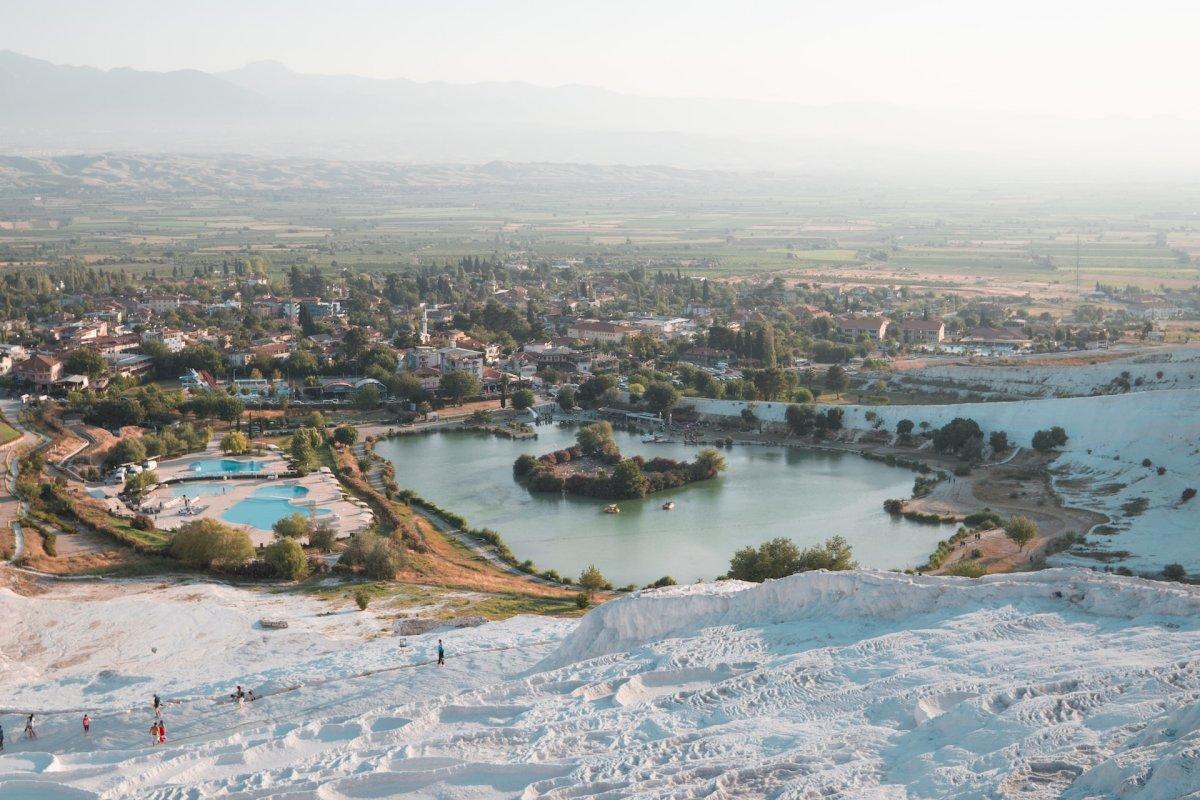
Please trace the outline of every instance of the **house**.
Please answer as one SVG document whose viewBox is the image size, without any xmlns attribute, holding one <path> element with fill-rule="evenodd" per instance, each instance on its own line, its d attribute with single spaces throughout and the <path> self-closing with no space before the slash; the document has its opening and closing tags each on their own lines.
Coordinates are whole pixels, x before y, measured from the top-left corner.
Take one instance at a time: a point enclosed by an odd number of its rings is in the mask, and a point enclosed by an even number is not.
<svg viewBox="0 0 1200 800">
<path fill-rule="evenodd" d="M 689 349 L 680 356 L 680 361 L 703 367 L 714 367 L 719 363 L 727 364 L 734 360 L 734 353 L 729 350 L 712 348 L 705 346 L 697 346 Z"/>
<path fill-rule="evenodd" d="M 484 355 L 480 352 L 457 347 L 446 347 L 437 349 L 440 361 L 439 367 L 443 375 L 452 372 L 466 372 L 473 375 L 478 379 L 482 380 L 484 372 Z"/>
<path fill-rule="evenodd" d="M 570 338 L 594 342 L 620 343 L 627 337 L 638 333 L 637 328 L 615 323 L 587 320 L 572 323 L 568 327 L 567 333 Z"/>
<path fill-rule="evenodd" d="M 7 375 L 12 370 L 13 364 L 12 358 L 6 354 L 0 354 L 0 376 Z"/>
<path fill-rule="evenodd" d="M 13 374 L 19 379 L 40 388 L 46 389 L 62 377 L 63 365 L 59 359 L 47 355 L 35 354 L 28 359 L 19 363 L 13 367 Z"/>
<path fill-rule="evenodd" d="M 907 344 L 938 344 L 945 340 L 945 324 L 940 318 L 923 318 L 913 317 L 902 320 L 895 325 L 895 330 L 901 342 Z"/>
<path fill-rule="evenodd" d="M 836 322 L 839 333 L 850 338 L 856 338 L 861 335 L 866 335 L 878 341 L 882 341 L 885 337 L 890 322 L 887 318 L 874 316 L 870 317 L 851 316 L 836 317 Z"/>
</svg>

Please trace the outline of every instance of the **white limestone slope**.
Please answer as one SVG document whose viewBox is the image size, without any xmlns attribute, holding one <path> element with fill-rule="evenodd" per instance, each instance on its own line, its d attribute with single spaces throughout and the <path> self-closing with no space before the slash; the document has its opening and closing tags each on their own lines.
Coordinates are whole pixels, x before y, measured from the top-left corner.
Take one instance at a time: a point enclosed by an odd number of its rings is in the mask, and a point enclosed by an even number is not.
<svg viewBox="0 0 1200 800">
<path fill-rule="evenodd" d="M 465 798 L 834 797 L 877 798 L 1200 798 L 1200 591 L 1073 569 L 972 580 L 879 573 L 811 573 L 759 586 L 732 582 L 645 592 L 604 605 L 577 622 L 527 618 L 413 638 L 401 649 L 394 637 L 363 638 L 349 631 L 323 651 L 307 633 L 280 632 L 269 652 L 259 652 L 251 686 L 297 687 L 259 700 L 242 710 L 203 698 L 220 669 L 184 661 L 174 671 L 181 701 L 167 706 L 168 745 L 148 746 L 143 689 L 94 697 L 96 726 L 90 741 L 78 734 L 78 714 L 43 715 L 37 743 L 19 741 L 17 719 L 4 715 L 10 748 L 0 756 L 0 798 L 315 798 L 412 797 Z M 32 696 L 47 701 L 77 678 L 67 667 L 46 667 Z M 260 612 L 261 596 L 243 591 L 241 623 L 235 594 L 217 598 L 236 628 Z M 92 601 L 78 603 L 80 617 L 110 617 L 131 607 Z M 448 665 L 442 669 L 425 663 L 439 635 L 448 643 Z M 25 691 L 5 674 L 0 682 L 0 708 Z M 59 648 L 53 626 L 23 644 Z M 231 642 L 219 659 L 239 664 L 245 647 Z M 198 605 L 162 599 L 179 616 L 195 612 Z M 145 627 L 146 636 L 167 636 L 153 618 Z M 301 629 L 310 623 L 307 609 L 296 612 Z M 191 675 L 198 692 L 184 690 Z"/>
</svg>

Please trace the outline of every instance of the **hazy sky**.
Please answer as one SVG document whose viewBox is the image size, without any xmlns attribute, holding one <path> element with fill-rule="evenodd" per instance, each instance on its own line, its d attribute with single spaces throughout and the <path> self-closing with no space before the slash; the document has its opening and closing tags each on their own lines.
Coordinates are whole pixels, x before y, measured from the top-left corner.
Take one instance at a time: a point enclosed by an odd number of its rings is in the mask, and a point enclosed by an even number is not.
<svg viewBox="0 0 1200 800">
<path fill-rule="evenodd" d="M 581 83 L 644 95 L 731 97 L 792 100 L 807 103 L 878 101 L 922 107 L 962 107 L 1062 112 L 1081 115 L 1117 113 L 1200 115 L 1200 55 L 1200 0 L 1087 0 L 906 0 L 639 0 L 227 0 L 0 0 L 0 47 L 62 63 L 161 70 L 192 67 L 214 72 L 262 59 L 276 59 L 299 71 L 454 81 L 517 80 L 546 85 Z"/>
</svg>

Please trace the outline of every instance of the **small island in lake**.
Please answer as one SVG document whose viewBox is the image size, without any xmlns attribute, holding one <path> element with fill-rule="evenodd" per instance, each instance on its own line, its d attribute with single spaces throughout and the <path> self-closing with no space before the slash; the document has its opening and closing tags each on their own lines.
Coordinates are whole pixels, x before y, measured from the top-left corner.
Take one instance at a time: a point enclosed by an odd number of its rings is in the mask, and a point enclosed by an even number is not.
<svg viewBox="0 0 1200 800">
<path fill-rule="evenodd" d="M 641 456 L 625 459 L 614 441 L 612 426 L 606 422 L 597 422 L 579 429 L 576 446 L 535 457 L 524 453 L 513 464 L 514 477 L 525 482 L 531 492 L 567 492 L 578 495 L 608 499 L 636 499 L 657 492 L 712 478 L 727 467 L 724 457 L 713 449 L 701 450 L 694 461 L 688 462 L 665 458 L 645 459 Z"/>
</svg>

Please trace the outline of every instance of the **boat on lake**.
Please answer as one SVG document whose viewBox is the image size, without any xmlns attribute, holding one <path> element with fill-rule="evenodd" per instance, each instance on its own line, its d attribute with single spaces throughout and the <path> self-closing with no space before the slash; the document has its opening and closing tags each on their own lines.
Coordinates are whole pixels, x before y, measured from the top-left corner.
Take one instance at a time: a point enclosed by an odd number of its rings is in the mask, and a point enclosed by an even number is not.
<svg viewBox="0 0 1200 800">
<path fill-rule="evenodd" d="M 675 501 L 668 501 L 662 504 L 662 510 L 666 510 L 669 511 L 675 509 Z"/>
<path fill-rule="evenodd" d="M 603 512 L 609 514 L 619 514 L 620 510 L 619 506 L 615 504 L 610 504 L 604 507 Z"/>
</svg>

